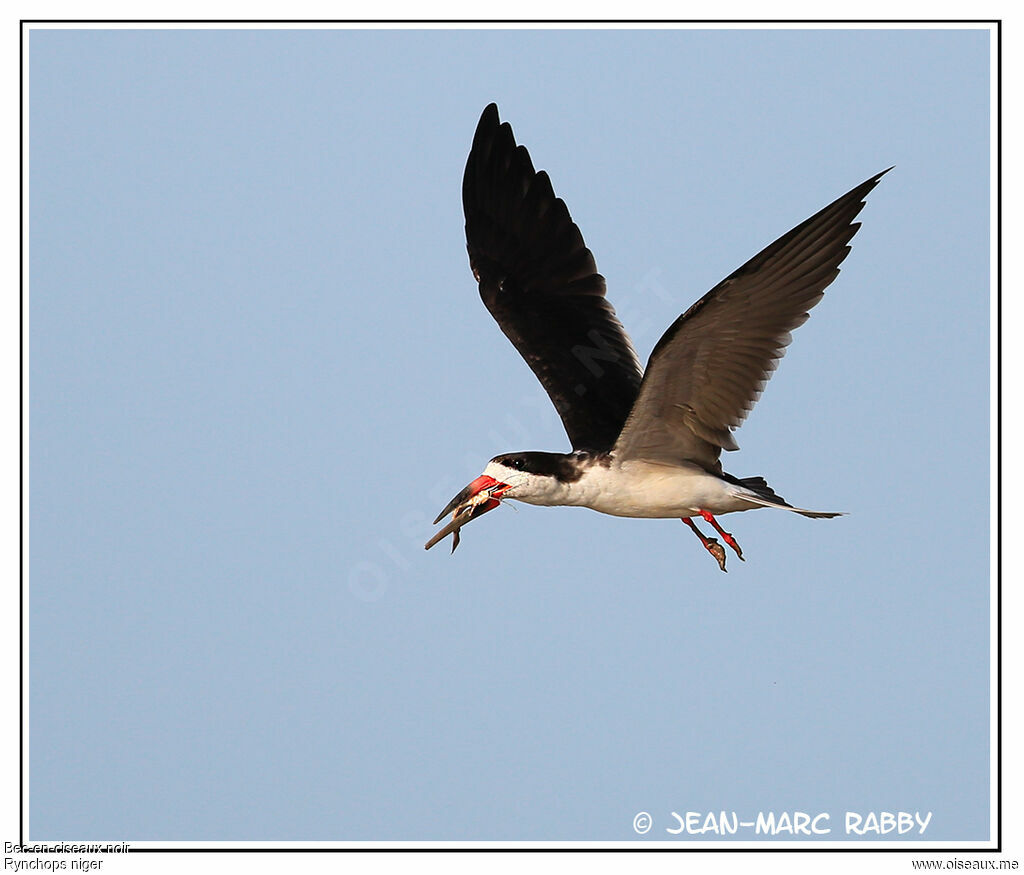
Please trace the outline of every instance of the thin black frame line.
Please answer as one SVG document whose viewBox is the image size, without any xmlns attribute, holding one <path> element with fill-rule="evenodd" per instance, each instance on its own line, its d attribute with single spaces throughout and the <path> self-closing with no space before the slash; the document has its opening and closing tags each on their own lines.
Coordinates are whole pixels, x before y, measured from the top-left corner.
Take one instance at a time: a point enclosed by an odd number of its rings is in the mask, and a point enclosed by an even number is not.
<svg viewBox="0 0 1024 875">
<path fill-rule="evenodd" d="M 841 19 L 831 20 L 809 19 L 554 19 L 503 19 L 487 20 L 465 19 L 212 19 L 206 20 L 182 19 L 22 19 L 21 24 L 136 24 L 143 26 L 158 24 L 467 24 L 490 25 L 519 24 L 751 24 L 810 24 L 833 25 L 862 24 L 992 24 L 1001 25 L 1002 19 Z"/>
<path fill-rule="evenodd" d="M 19 385 L 18 389 L 19 453 L 19 593 L 19 649 L 18 672 L 19 706 L 19 801 L 19 824 L 18 829 L 19 843 L 24 844 L 24 704 L 25 700 L 24 681 L 24 512 L 24 302 L 25 284 L 24 261 L 24 119 L 24 45 L 25 27 L 19 28 L 19 259 Z"/>
<path fill-rule="evenodd" d="M 735 20 L 675 19 L 552 20 L 516 19 L 485 21 L 458 19 L 420 19 L 398 20 L 374 19 L 226 19 L 206 20 L 184 19 L 20 19 L 19 32 L 19 474 L 19 845 L 24 843 L 24 437 L 24 35 L 28 24 L 122 23 L 148 25 L 173 23 L 220 24 L 272 23 L 345 24 L 511 24 L 604 24 L 628 23 L 635 24 L 784 24 L 801 23 L 834 25 L 866 23 L 891 24 L 973 24 L 994 25 L 996 40 L 996 229 L 996 337 L 990 341 L 996 343 L 996 641 L 997 649 L 996 672 L 996 767 L 997 835 L 995 848 L 832 848 L 773 848 L 681 847 L 591 848 L 207 848 L 128 848 L 133 853 L 265 853 L 540 852 L 605 853 L 609 852 L 730 853 L 756 852 L 831 853 L 1001 853 L 1003 816 L 1002 741 L 1002 306 L 1002 19 L 848 19 L 829 21 L 814 19 L 739 19 Z"/>
<path fill-rule="evenodd" d="M 1002 281 L 1002 51 L 1001 19 L 996 25 L 996 90 L 995 99 L 996 127 L 996 228 L 992 229 L 996 235 L 996 337 L 989 340 L 996 343 L 996 538 L 996 650 L 996 766 L 997 846 L 1002 847 L 1003 802 L 1002 759 L 1002 559 L 1002 432 L 1002 311 L 1001 305 Z"/>
</svg>

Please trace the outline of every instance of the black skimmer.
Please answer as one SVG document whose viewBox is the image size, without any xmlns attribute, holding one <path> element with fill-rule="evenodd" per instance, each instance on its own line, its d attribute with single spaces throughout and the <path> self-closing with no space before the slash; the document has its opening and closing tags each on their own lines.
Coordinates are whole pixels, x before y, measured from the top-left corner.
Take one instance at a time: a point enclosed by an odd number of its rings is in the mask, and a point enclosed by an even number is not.
<svg viewBox="0 0 1024 875">
<path fill-rule="evenodd" d="M 716 538 L 701 533 L 693 519 L 703 517 L 742 560 L 740 544 L 715 520 L 721 514 L 767 507 L 821 519 L 841 515 L 791 506 L 760 477 L 737 478 L 722 470 L 720 451 L 739 449 L 732 435 L 755 403 L 796 329 L 836 276 L 859 224 L 853 221 L 884 172 L 873 176 L 776 240 L 704 295 L 672 324 L 654 348 L 645 372 L 605 293 L 605 282 L 564 202 L 555 196 L 547 173 L 535 171 L 526 148 L 516 144 L 510 124 L 501 122 L 493 103 L 482 112 L 465 169 L 463 195 L 469 261 L 484 304 L 543 385 L 562 420 L 572 446 L 572 453 L 520 452 L 499 455 L 436 517 L 435 524 L 451 512 L 453 519 L 424 546 L 428 549 L 451 533 L 455 552 L 461 527 L 509 499 L 542 506 L 580 506 L 616 516 L 644 518 L 682 518 L 725 572 L 725 550 Z"/>
</svg>

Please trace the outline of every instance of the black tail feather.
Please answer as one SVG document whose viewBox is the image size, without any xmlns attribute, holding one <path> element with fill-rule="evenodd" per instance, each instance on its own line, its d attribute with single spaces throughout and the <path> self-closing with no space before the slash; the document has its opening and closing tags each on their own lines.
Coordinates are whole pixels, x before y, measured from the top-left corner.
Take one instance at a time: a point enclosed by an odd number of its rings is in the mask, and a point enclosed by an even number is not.
<svg viewBox="0 0 1024 875">
<path fill-rule="evenodd" d="M 796 507 L 786 501 L 780 496 L 768 485 L 763 477 L 736 478 L 727 474 L 722 477 L 729 482 L 748 490 L 771 506 L 789 509 L 804 516 L 812 518 L 833 518 L 844 514 L 838 512 L 821 512 Z M 753 504 L 758 502 L 754 499 L 750 499 Z"/>
<path fill-rule="evenodd" d="M 769 486 L 764 478 L 759 476 L 743 478 L 736 478 L 730 475 L 725 475 L 726 479 L 735 484 L 750 490 L 768 501 L 787 507 L 793 506 L 780 496 Z"/>
</svg>

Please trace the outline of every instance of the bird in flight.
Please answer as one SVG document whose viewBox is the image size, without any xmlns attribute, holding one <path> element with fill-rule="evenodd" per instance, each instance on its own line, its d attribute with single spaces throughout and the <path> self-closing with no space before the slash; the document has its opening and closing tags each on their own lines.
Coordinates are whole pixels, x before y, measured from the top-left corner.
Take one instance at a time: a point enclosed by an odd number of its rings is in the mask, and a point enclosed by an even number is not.
<svg viewBox="0 0 1024 875">
<path fill-rule="evenodd" d="M 853 221 L 885 171 L 873 176 L 779 238 L 714 287 L 668 327 L 642 370 L 633 345 L 605 296 L 605 282 L 564 202 L 556 197 L 546 171 L 535 171 L 526 147 L 516 144 L 510 124 L 500 122 L 497 105 L 489 104 L 479 120 L 465 169 L 462 191 L 469 262 L 485 306 L 540 381 L 561 418 L 573 452 L 512 452 L 493 457 L 480 475 L 453 498 L 434 522 L 452 513 L 452 519 L 426 543 L 427 550 L 451 533 L 455 552 L 461 527 L 509 499 L 542 506 L 581 506 L 615 516 L 642 518 L 680 518 L 726 571 L 726 551 L 716 538 L 702 533 L 694 520 L 704 519 L 741 560 L 741 545 L 715 519 L 722 514 L 771 507 L 817 519 L 841 515 L 793 507 L 759 477 L 738 478 L 722 470 L 720 451 L 739 449 L 732 435 L 754 405 L 792 336 L 838 273 L 859 224 Z"/>
</svg>

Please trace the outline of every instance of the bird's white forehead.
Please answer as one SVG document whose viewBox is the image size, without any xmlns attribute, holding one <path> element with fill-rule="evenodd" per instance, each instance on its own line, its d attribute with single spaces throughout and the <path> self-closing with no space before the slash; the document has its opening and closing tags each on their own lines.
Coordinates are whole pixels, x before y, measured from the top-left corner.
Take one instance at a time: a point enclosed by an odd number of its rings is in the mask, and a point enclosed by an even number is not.
<svg viewBox="0 0 1024 875">
<path fill-rule="evenodd" d="M 495 461 L 490 461 L 486 467 L 483 473 L 511 487 L 521 487 L 534 481 L 535 476 L 527 472 L 518 470 Z M 513 497 L 511 491 L 506 496 Z"/>
<path fill-rule="evenodd" d="M 509 468 L 498 462 L 490 461 L 484 470 L 483 474 L 499 480 L 504 480 L 514 469 Z"/>
</svg>

